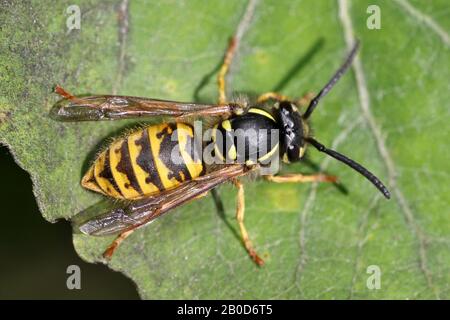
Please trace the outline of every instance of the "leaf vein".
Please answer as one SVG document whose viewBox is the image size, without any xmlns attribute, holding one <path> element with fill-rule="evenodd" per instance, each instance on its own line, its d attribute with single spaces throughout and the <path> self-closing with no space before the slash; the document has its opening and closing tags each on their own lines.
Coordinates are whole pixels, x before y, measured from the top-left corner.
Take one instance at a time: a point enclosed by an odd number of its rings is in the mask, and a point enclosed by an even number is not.
<svg viewBox="0 0 450 320">
<path fill-rule="evenodd" d="M 395 0 L 395 2 L 401 6 L 406 12 L 418 20 L 423 22 L 423 23 L 440 37 L 442 41 L 446 46 L 450 46 L 450 38 L 448 33 L 431 17 L 423 13 L 412 5 L 406 0 Z"/>
<path fill-rule="evenodd" d="M 397 174 L 394 162 L 386 146 L 383 135 L 380 128 L 377 124 L 370 107 L 370 97 L 366 82 L 361 60 L 357 55 L 352 66 L 355 76 L 362 114 L 370 129 L 375 139 L 378 151 L 386 167 L 388 174 L 389 184 L 394 192 L 396 199 L 406 221 L 408 227 L 414 236 L 418 239 L 419 245 L 418 251 L 419 259 L 419 265 L 420 269 L 424 275 L 428 286 L 434 293 L 437 299 L 439 297 L 439 289 L 433 284 L 433 280 L 431 272 L 428 267 L 426 246 L 428 242 L 426 235 L 417 223 L 409 204 L 397 183 Z M 354 43 L 354 29 L 349 14 L 349 8 L 347 0 L 338 0 L 339 6 L 339 16 L 343 29 L 346 44 L 349 49 Z"/>
<path fill-rule="evenodd" d="M 305 205 L 300 213 L 300 218 L 299 243 L 300 255 L 298 260 L 297 267 L 295 273 L 295 285 L 300 293 L 302 292 L 301 285 L 301 277 L 308 259 L 306 247 L 306 229 L 308 222 L 308 212 L 311 210 L 313 202 L 315 201 L 317 191 L 318 183 L 314 182 L 311 187 L 306 201 Z M 362 116 L 360 116 L 353 122 L 351 122 L 349 126 L 342 130 L 340 134 L 336 136 L 331 145 L 331 149 L 336 149 L 349 135 L 355 128 L 361 124 L 363 120 Z M 330 157 L 326 157 L 321 163 L 319 167 L 319 171 L 321 172 L 325 171 L 330 161 Z"/>
<path fill-rule="evenodd" d="M 122 0 L 119 5 L 118 12 L 118 37 L 119 47 L 117 72 L 116 79 L 113 85 L 113 94 L 116 95 L 118 90 L 122 84 L 123 80 L 123 74 L 125 70 L 125 66 L 126 46 L 129 30 L 129 0 Z"/>
</svg>

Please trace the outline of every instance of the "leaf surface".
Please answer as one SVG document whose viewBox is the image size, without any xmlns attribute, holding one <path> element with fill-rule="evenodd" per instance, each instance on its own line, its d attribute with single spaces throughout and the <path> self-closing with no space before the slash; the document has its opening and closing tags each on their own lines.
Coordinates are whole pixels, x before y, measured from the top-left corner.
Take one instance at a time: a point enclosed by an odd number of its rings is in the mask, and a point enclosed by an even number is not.
<svg viewBox="0 0 450 320">
<path fill-rule="evenodd" d="M 252 264 L 238 238 L 238 228 L 234 217 L 235 191 L 231 185 L 222 186 L 218 192 L 225 208 L 222 218 L 210 196 L 181 207 L 133 234 L 120 248 L 110 263 L 112 269 L 121 271 L 135 282 L 142 298 L 319 298 L 323 299 L 368 298 L 393 298 L 406 299 L 449 298 L 450 241 L 448 151 L 450 86 L 449 21 L 446 1 L 376 1 L 381 11 L 381 30 L 367 29 L 368 7 L 375 1 L 260 1 L 244 35 L 228 79 L 231 91 L 252 94 L 275 90 L 296 98 L 309 91 L 318 92 L 342 61 L 354 38 L 360 39 L 362 47 L 353 68 L 321 103 L 313 115 L 314 134 L 322 142 L 360 162 L 389 184 L 393 196 L 390 201 L 384 200 L 371 185 L 356 173 L 312 150 L 307 155 L 321 169 L 338 176 L 349 192 L 346 196 L 330 184 L 272 184 L 257 180 L 246 184 L 246 224 L 256 249 L 266 257 L 266 267 L 259 269 Z M 213 102 L 218 98 L 214 72 L 220 64 L 229 38 L 241 23 L 248 4 L 242 1 L 147 1 L 130 3 L 127 14 L 119 8 L 127 4 L 116 1 L 78 1 L 81 12 L 81 29 L 68 32 L 66 25 L 68 2 L 31 1 L 5 3 L 0 13 L 0 140 L 11 148 L 17 162 L 31 174 L 39 207 L 46 220 L 67 219 L 100 200 L 101 196 L 83 190 L 78 182 L 106 137 L 115 136 L 137 121 L 61 123 L 49 119 L 48 112 L 58 98 L 50 91 L 57 82 L 76 94 L 99 94 L 116 93 L 174 100 Z M 74 243 L 79 256 L 95 263 L 112 238 L 97 238 L 74 234 Z M 381 288 L 372 290 L 367 287 L 371 274 L 366 271 L 375 264 L 381 270 Z M 314 172 L 307 165 L 300 163 L 283 168 L 285 172 Z"/>
</svg>

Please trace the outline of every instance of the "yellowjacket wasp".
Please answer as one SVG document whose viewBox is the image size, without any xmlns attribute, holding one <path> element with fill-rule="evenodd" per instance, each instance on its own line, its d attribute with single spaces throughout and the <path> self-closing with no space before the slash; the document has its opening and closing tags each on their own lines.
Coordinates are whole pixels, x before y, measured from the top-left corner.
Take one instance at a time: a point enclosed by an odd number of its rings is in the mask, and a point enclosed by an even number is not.
<svg viewBox="0 0 450 320">
<path fill-rule="evenodd" d="M 310 135 L 309 119 L 321 98 L 327 94 L 350 66 L 358 48 L 357 42 L 341 66 L 317 95 L 311 99 L 303 98 L 295 102 L 275 92 L 263 93 L 253 105 L 243 102 L 228 102 L 225 93 L 225 78 L 236 48 L 236 39 L 232 37 L 218 76 L 219 94 L 219 104 L 186 103 L 137 97 L 104 95 L 83 97 L 75 97 L 57 85 L 55 92 L 65 98 L 52 107 L 51 116 L 59 121 L 112 120 L 130 118 L 145 118 L 157 116 L 170 116 L 173 121 L 145 127 L 113 142 L 108 148 L 99 154 L 82 180 L 82 186 L 112 198 L 125 200 L 95 217 L 79 223 L 78 227 L 83 233 L 98 236 L 120 234 L 104 253 L 104 258 L 110 258 L 120 243 L 134 231 L 174 208 L 206 194 L 212 189 L 229 180 L 238 188 L 238 197 L 236 215 L 243 243 L 249 255 L 256 264 L 262 266 L 264 262 L 253 248 L 244 224 L 244 186 L 238 179 L 251 173 L 260 171 L 263 166 L 263 161 L 276 156 L 286 163 L 299 161 L 304 155 L 308 144 L 345 164 L 365 177 L 389 200 L 390 194 L 384 184 L 375 176 L 361 165 L 341 154 L 325 147 Z M 194 132 L 192 125 L 185 119 L 192 118 L 220 117 L 213 126 L 211 140 L 203 144 L 192 143 Z M 263 176 L 273 182 L 336 182 L 336 177 L 319 174 L 313 175 L 291 174 L 286 176 L 272 175 Z M 244 152 L 236 147 L 236 131 L 245 132 L 251 129 L 267 131 L 254 139 L 244 138 Z M 215 156 L 223 160 L 221 164 L 210 166 L 198 155 L 204 145 L 213 147 Z M 278 132 L 278 139 L 271 141 L 271 148 L 261 148 L 262 144 L 274 139 L 269 134 L 270 130 Z M 231 143 L 218 143 L 218 136 L 227 137 Z M 302 115 L 297 109 L 303 104 L 308 107 Z M 174 161 L 174 153 L 179 161 Z M 238 157 L 244 161 L 237 162 Z"/>
</svg>

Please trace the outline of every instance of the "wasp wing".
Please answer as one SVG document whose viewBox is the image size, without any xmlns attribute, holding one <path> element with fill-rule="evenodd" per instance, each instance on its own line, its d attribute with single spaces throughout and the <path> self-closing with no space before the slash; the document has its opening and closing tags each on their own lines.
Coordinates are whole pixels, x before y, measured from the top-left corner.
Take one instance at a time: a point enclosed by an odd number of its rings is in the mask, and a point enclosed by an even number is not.
<svg viewBox="0 0 450 320">
<path fill-rule="evenodd" d="M 50 116 L 56 120 L 63 121 L 87 121 L 110 120 L 145 117 L 162 116 L 180 117 L 197 116 L 203 117 L 210 116 L 228 116 L 239 111 L 243 107 L 236 103 L 223 104 L 225 105 L 188 103 L 139 97 L 108 95 L 103 95 L 80 97 L 73 96 L 60 87 L 54 90 L 65 98 L 59 101 L 50 111 Z"/>
<path fill-rule="evenodd" d="M 198 197 L 222 183 L 234 178 L 242 176 L 246 174 L 250 171 L 246 166 L 234 164 L 222 168 L 182 184 L 174 189 L 165 191 L 157 195 L 126 203 L 109 203 L 103 210 L 103 214 L 98 215 L 98 208 L 97 211 L 97 217 L 91 218 L 92 212 L 96 210 L 90 209 L 77 215 L 73 220 L 74 227 L 85 234 L 98 236 L 115 234 L 141 227 L 151 222 L 158 217 L 172 209 Z"/>
</svg>

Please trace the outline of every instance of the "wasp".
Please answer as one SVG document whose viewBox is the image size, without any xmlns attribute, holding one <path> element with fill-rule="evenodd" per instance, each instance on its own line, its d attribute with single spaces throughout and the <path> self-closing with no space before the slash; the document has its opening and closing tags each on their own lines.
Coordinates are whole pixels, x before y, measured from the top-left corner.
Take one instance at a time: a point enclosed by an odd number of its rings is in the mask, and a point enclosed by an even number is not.
<svg viewBox="0 0 450 320">
<path fill-rule="evenodd" d="M 128 96 L 104 95 L 76 97 L 57 85 L 54 91 L 64 98 L 51 109 L 51 117 L 61 121 L 92 121 L 167 116 L 170 120 L 146 126 L 112 142 L 106 149 L 100 152 L 80 182 L 83 187 L 114 199 L 120 199 L 114 207 L 79 224 L 79 230 L 85 234 L 99 236 L 119 234 L 104 252 L 103 257 L 109 260 L 121 243 L 137 229 L 150 223 L 160 216 L 181 205 L 204 196 L 214 188 L 226 182 L 231 182 L 238 189 L 236 215 L 243 244 L 250 257 L 260 267 L 265 263 L 254 248 L 244 223 L 244 186 L 240 178 L 262 170 L 264 160 L 278 156 L 284 163 L 298 162 L 303 158 L 308 145 L 336 159 L 362 175 L 369 181 L 389 200 L 390 194 L 385 185 L 374 175 L 361 165 L 340 153 L 326 147 L 311 135 L 309 120 L 318 103 L 333 87 L 350 66 L 359 46 L 357 41 L 339 68 L 318 94 L 297 100 L 290 99 L 278 93 L 270 92 L 260 95 L 254 103 L 240 101 L 228 102 L 226 95 L 225 78 L 236 50 L 237 40 L 232 37 L 218 74 L 219 100 L 217 104 L 187 103 Z M 275 183 L 294 182 L 337 182 L 336 177 L 322 174 L 309 175 L 297 174 L 282 175 L 273 174 L 262 177 Z M 191 117 L 214 120 L 211 139 L 200 144 L 192 143 L 195 131 L 187 119 Z M 267 131 L 253 139 L 244 139 L 244 151 L 237 149 L 235 132 L 251 130 Z M 225 161 L 221 164 L 209 165 L 199 155 L 203 144 L 213 148 L 215 156 Z M 279 137 L 271 142 L 271 148 L 261 148 L 262 144 L 275 139 L 268 133 L 275 130 Z M 218 136 L 227 136 L 232 143 L 218 144 Z M 243 161 L 230 161 L 240 157 Z M 307 108 L 301 113 L 300 108 Z M 178 160 L 174 162 L 174 154 Z"/>
</svg>

